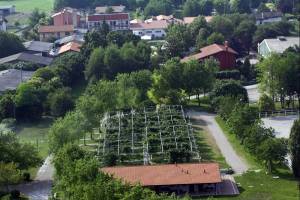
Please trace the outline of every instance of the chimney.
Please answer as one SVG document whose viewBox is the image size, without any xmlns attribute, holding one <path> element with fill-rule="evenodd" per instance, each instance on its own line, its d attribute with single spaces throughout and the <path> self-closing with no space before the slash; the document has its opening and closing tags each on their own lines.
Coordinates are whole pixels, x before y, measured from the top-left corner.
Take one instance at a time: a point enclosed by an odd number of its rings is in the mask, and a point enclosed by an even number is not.
<svg viewBox="0 0 300 200">
<path fill-rule="evenodd" d="M 224 45 L 226 49 L 226 51 L 228 51 L 229 45 L 228 41 L 226 41 L 225 40 Z"/>
</svg>

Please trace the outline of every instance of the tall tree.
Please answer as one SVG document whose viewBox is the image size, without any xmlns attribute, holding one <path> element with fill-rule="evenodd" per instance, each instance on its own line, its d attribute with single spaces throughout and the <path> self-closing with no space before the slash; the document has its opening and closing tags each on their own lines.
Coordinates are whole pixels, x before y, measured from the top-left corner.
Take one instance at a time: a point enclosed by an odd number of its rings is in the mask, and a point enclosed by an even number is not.
<svg viewBox="0 0 300 200">
<path fill-rule="evenodd" d="M 295 177 L 299 179 L 300 181 L 300 120 L 295 120 L 291 130 L 290 137 L 290 144 L 289 142 L 291 156 L 292 164 L 292 169 Z"/>
<path fill-rule="evenodd" d="M 183 15 L 187 17 L 189 17 L 198 16 L 200 13 L 200 6 L 198 2 L 199 1 L 193 0 L 188 0 L 184 3 L 183 10 Z"/>
<path fill-rule="evenodd" d="M 8 56 L 14 54 L 18 53 L 24 50 L 25 48 L 22 43 L 19 37 L 14 34 L 1 31 L 0 34 L 0 58 Z"/>
</svg>

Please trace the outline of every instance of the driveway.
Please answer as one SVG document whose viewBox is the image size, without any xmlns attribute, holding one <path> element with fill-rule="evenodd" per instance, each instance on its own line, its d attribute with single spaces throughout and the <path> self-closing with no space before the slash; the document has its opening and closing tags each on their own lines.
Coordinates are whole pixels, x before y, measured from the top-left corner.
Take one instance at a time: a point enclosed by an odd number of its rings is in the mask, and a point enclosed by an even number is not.
<svg viewBox="0 0 300 200">
<path fill-rule="evenodd" d="M 30 200 L 48 200 L 49 197 L 51 193 L 52 184 L 54 171 L 54 167 L 51 162 L 52 156 L 48 156 L 41 167 L 40 168 L 34 181 L 10 187 L 12 189 L 16 189 L 20 191 L 22 193 L 29 197 Z"/>
<path fill-rule="evenodd" d="M 229 142 L 221 129 L 215 120 L 216 115 L 204 112 L 200 112 L 192 110 L 187 111 L 187 115 L 196 120 L 202 120 L 206 122 L 206 125 L 208 129 L 214 138 L 220 150 L 226 161 L 232 168 L 237 174 L 241 174 L 247 171 L 249 167 L 248 167 L 247 163 L 240 158 L 235 151 Z"/>
</svg>

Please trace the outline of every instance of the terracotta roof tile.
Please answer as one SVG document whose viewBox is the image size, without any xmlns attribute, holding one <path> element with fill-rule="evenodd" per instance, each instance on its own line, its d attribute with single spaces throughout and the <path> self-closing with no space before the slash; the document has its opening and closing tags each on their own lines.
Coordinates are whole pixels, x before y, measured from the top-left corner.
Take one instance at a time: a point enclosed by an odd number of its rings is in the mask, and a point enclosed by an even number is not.
<svg viewBox="0 0 300 200">
<path fill-rule="evenodd" d="M 217 183 L 221 182 L 219 167 L 217 163 L 191 163 L 187 164 L 167 164 L 163 165 L 141 166 L 135 166 L 113 167 L 108 167 L 100 169 L 105 173 L 113 175 L 113 176 L 131 184 L 135 184 L 139 183 L 143 186 L 173 185 L 184 184 L 196 184 L 213 183 Z"/>
<path fill-rule="evenodd" d="M 74 42 L 70 42 L 66 44 L 61 47 L 60 48 L 58 52 L 58 54 L 60 54 L 70 51 L 80 52 L 80 50 L 81 44 L 79 44 Z"/>
<path fill-rule="evenodd" d="M 238 54 L 237 52 L 232 49 L 233 48 L 228 47 L 228 49 L 223 45 L 216 44 L 212 44 L 212 45 L 207 46 L 200 49 L 200 53 L 195 54 L 190 56 L 188 56 L 182 59 L 183 62 L 193 59 L 199 60 L 200 59 L 208 57 L 223 51 L 227 51 L 234 54 Z"/>
<path fill-rule="evenodd" d="M 64 32 L 73 32 L 74 30 L 74 26 L 72 25 L 65 25 L 61 26 L 40 26 L 38 32 L 41 33 L 49 33 Z"/>
<path fill-rule="evenodd" d="M 165 20 L 162 20 L 158 21 L 154 21 L 146 23 L 135 23 L 130 25 L 130 29 L 134 30 L 135 29 L 166 29 L 171 23 L 169 21 Z"/>
</svg>

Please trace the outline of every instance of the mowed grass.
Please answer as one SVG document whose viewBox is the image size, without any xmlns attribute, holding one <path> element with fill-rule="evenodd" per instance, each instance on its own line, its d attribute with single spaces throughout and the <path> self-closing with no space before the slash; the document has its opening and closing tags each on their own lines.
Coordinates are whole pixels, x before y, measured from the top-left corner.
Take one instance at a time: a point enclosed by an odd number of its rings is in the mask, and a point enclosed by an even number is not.
<svg viewBox="0 0 300 200">
<path fill-rule="evenodd" d="M 17 136 L 23 144 L 24 143 L 29 143 L 35 146 L 38 150 L 39 154 L 42 158 L 46 158 L 48 154 L 48 132 L 53 120 L 50 118 L 43 118 L 40 122 L 32 123 L 18 123 L 16 128 L 16 132 Z"/>
<path fill-rule="evenodd" d="M 54 0 L 4 0 L 0 0 L 0 6 L 13 5 L 17 6 L 16 7 L 16 11 L 19 12 L 27 13 L 31 13 L 34 8 L 37 8 L 42 11 L 49 13 L 53 10 L 53 6 Z"/>
<path fill-rule="evenodd" d="M 290 170 L 282 166 L 278 166 L 276 170 L 273 174 L 267 174 L 264 168 L 257 162 L 253 156 L 249 154 L 239 142 L 234 135 L 229 132 L 228 128 L 225 123 L 221 118 L 217 117 L 216 119 L 218 123 L 223 130 L 228 139 L 238 154 L 249 163 L 252 169 L 261 169 L 257 172 L 252 170 L 240 176 L 235 176 L 235 179 L 239 186 L 239 189 L 241 194 L 235 197 L 219 197 L 215 199 L 228 200 L 287 200 L 299 200 L 299 192 L 297 189 L 297 183 L 292 174 Z"/>
</svg>

